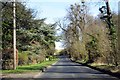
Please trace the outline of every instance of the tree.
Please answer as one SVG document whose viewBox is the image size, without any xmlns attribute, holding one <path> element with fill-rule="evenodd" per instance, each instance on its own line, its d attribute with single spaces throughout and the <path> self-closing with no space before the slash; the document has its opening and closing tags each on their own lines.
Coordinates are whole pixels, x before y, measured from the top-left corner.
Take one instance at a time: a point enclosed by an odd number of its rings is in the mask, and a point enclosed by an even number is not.
<svg viewBox="0 0 120 80">
<path fill-rule="evenodd" d="M 55 48 L 55 42 L 57 38 L 55 35 L 55 30 L 56 24 L 47 24 L 43 21 L 45 21 L 45 18 L 41 19 L 35 19 L 35 14 L 33 10 L 31 9 L 25 8 L 27 7 L 23 4 L 19 2 L 20 3 L 16 3 L 16 15 L 17 29 L 17 48 L 19 52 L 19 62 L 20 65 L 33 63 L 37 62 L 38 63 L 45 60 L 46 55 L 53 55 Z M 13 41 L 12 43 L 13 35 L 13 22 L 12 11 L 13 7 L 11 2 L 3 3 L 3 2 L 1 3 L 5 5 L 4 6 L 2 10 L 2 44 L 2 51 L 3 57 L 2 55 L 3 63 L 3 69 L 12 69 L 13 55 L 12 57 L 13 51 L 12 47 Z M 24 54 L 25 56 L 22 57 L 20 56 Z M 10 63 L 11 67 L 8 66 Z M 20 62 L 21 61 L 26 61 L 24 62 Z"/>
<path fill-rule="evenodd" d="M 112 63 L 117 66 L 119 65 L 118 51 L 117 48 L 117 33 L 115 27 L 115 26 L 112 21 L 112 18 L 110 10 L 109 2 L 108 1 L 104 2 L 106 3 L 106 7 L 104 7 L 100 8 L 100 10 L 103 15 L 102 17 L 101 15 L 101 19 L 105 20 L 107 24 L 107 27 L 109 31 L 108 36 L 110 41 L 110 45 L 112 49 L 111 53 L 110 51 L 110 56 L 112 56 L 111 59 L 112 59 Z M 101 9 L 104 8 L 105 8 L 106 12 Z M 106 14 L 108 15 L 105 15 Z M 115 19 L 115 18 L 114 17 L 114 19 Z"/>
</svg>

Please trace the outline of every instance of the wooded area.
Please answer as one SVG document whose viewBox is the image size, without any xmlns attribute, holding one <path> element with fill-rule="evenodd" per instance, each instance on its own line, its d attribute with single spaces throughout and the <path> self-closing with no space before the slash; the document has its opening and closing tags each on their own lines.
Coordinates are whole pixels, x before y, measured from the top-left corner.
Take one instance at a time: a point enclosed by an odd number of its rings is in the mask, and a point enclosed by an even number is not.
<svg viewBox="0 0 120 80">
<path fill-rule="evenodd" d="M 56 29 L 55 31 L 56 24 L 47 24 L 43 21 L 47 20 L 45 18 L 41 19 L 37 19 L 35 18 L 36 12 L 33 10 L 26 7 L 26 5 L 20 2 L 16 2 L 16 30 L 17 48 L 16 63 L 19 65 L 34 64 L 39 63 L 45 60 L 46 60 L 46 58 L 52 59 L 55 49 L 55 42 L 57 39 L 56 35 L 55 37 Z M 5 69 L 13 69 L 13 62 L 14 58 L 13 53 L 13 3 L 11 2 L 1 2 L 2 8 L 1 12 L 2 14 L 2 34 L 2 47 L 1 45 L 2 53 L 2 68 Z"/>
<path fill-rule="evenodd" d="M 91 15 L 89 13 L 89 7 L 84 1 L 80 4 L 76 4 L 78 3 L 73 4 L 69 7 L 67 16 L 65 16 L 65 19 L 59 21 L 58 23 L 59 27 L 63 30 L 63 35 L 65 36 L 63 37 L 65 48 L 63 52 L 62 50 L 62 54 L 65 50 L 66 53 L 70 55 L 71 59 L 75 61 L 79 61 L 86 64 L 106 65 L 116 66 L 115 67 L 116 69 L 120 68 L 120 47 L 119 42 L 120 44 L 119 33 L 119 26 L 118 19 L 120 14 L 118 13 L 110 12 L 110 10 L 108 2 L 99 9 L 100 11 L 100 13 L 97 18 L 95 18 Z M 109 14 L 108 12 L 109 9 Z"/>
<path fill-rule="evenodd" d="M 91 15 L 89 13 L 89 6 L 84 2 L 72 4 L 67 11 L 68 13 L 66 17 L 62 20 L 59 21 L 54 24 L 46 24 L 45 22 L 46 18 L 40 19 L 36 19 L 36 14 L 37 14 L 33 9 L 27 8 L 25 4 L 20 2 L 16 2 L 16 24 L 17 46 L 16 44 L 17 48 L 16 54 L 17 53 L 16 59 L 16 63 L 19 65 L 26 65 L 40 63 L 46 60 L 47 57 L 50 61 L 53 57 L 54 59 L 55 47 L 55 41 L 59 40 L 58 36 L 56 36 L 56 27 L 58 26 L 63 30 L 61 35 L 64 42 L 65 49 L 61 53 L 65 53 L 70 56 L 71 59 L 75 61 L 79 61 L 83 63 L 88 64 L 107 65 L 114 66 L 115 68 L 120 70 L 120 36 L 119 21 L 118 19 L 120 15 L 120 13 L 116 13 L 112 12 L 110 14 L 101 9 L 109 10 L 106 8 L 110 6 L 103 6 L 98 10 L 100 10 L 100 14 L 95 18 Z M 13 69 L 14 58 L 13 53 L 13 3 L 11 2 L 1 2 L 0 5 L 2 5 L 1 13 L 1 17 L 2 23 L 1 21 L 2 26 L 1 30 L 0 35 L 2 35 L 2 39 L 0 49 L 2 51 L 1 56 L 2 54 L 2 69 Z"/>
</svg>

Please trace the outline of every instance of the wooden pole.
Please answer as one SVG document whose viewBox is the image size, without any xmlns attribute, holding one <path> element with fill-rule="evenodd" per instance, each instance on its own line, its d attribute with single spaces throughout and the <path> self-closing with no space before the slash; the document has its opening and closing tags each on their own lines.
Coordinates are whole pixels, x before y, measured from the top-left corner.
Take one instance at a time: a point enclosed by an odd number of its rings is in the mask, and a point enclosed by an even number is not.
<svg viewBox="0 0 120 80">
<path fill-rule="evenodd" d="M 109 0 L 104 1 L 106 2 L 107 11 L 108 19 L 107 17 L 108 23 L 108 27 L 111 28 L 111 20 L 109 19 L 111 19 L 110 15 L 111 15 L 109 4 Z"/>
<path fill-rule="evenodd" d="M 14 62 L 13 67 L 15 71 L 16 68 L 16 2 L 15 4 L 16 0 L 14 0 L 13 3 L 13 47 L 14 59 L 13 64 Z"/>
</svg>

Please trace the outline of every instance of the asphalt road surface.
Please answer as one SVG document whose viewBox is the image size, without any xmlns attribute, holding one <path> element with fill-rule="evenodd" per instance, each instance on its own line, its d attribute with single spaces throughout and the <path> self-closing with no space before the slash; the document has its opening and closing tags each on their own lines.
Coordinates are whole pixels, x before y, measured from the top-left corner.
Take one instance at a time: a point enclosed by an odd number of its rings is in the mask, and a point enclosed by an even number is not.
<svg viewBox="0 0 120 80">
<path fill-rule="evenodd" d="M 69 58 L 66 57 L 68 56 L 61 56 L 59 61 L 55 64 L 53 65 L 49 68 L 45 70 L 46 71 L 37 76 L 37 78 L 41 79 L 50 80 L 50 79 L 52 80 L 56 79 L 54 80 L 120 80 L 120 79 L 118 79 L 107 74 L 105 74 L 96 70 L 90 68 L 77 63 L 72 62 Z"/>
</svg>

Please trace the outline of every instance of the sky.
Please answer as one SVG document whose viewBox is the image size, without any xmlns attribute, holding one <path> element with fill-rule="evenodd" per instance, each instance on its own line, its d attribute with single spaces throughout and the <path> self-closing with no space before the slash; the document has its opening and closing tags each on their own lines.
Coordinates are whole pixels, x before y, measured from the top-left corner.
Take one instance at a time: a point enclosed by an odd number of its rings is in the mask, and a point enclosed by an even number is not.
<svg viewBox="0 0 120 80">
<path fill-rule="evenodd" d="M 43 18 L 47 18 L 45 22 L 48 23 L 53 23 L 59 19 L 61 19 L 65 17 L 67 13 L 67 9 L 69 8 L 70 4 L 79 3 L 80 3 L 80 0 L 28 0 L 26 4 L 28 8 L 35 9 L 33 10 L 37 12 L 36 18 L 38 19 Z M 90 14 L 94 16 L 95 18 L 99 13 L 99 8 L 104 5 L 104 4 L 103 0 L 101 0 L 103 2 L 98 3 L 97 1 L 101 1 L 100 0 L 86 0 L 92 2 L 88 4 L 90 8 Z M 110 2 L 110 7 L 112 11 L 117 12 L 118 12 L 118 1 L 120 1 L 120 0 L 109 0 Z M 61 44 L 61 42 L 56 42 L 56 49 L 61 49 L 63 48 Z M 59 34 L 59 31 L 58 32 Z"/>
</svg>

